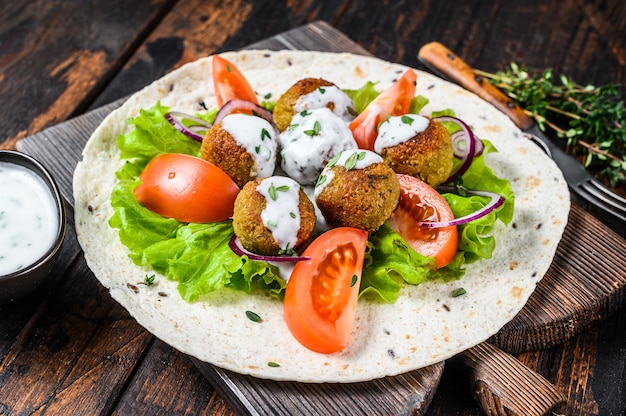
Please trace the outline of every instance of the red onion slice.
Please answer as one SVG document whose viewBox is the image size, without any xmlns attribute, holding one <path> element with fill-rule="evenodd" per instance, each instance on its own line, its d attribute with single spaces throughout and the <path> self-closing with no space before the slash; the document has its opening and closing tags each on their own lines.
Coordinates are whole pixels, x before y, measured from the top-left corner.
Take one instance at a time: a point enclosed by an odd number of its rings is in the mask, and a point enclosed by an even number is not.
<svg viewBox="0 0 626 416">
<path fill-rule="evenodd" d="M 426 221 L 418 222 L 416 225 L 427 228 L 436 228 L 462 225 L 483 217 L 492 212 L 503 204 L 505 200 L 503 196 L 493 192 L 476 190 L 466 190 L 466 194 L 489 197 L 490 199 L 489 203 L 481 209 L 470 214 L 450 221 L 438 222 Z M 439 191 L 448 192 L 453 192 L 457 189 L 453 187 L 442 186 L 437 188 Z"/>
<path fill-rule="evenodd" d="M 246 100 L 234 99 L 225 103 L 216 115 L 214 122 L 216 124 L 228 115 L 239 112 L 255 115 L 263 118 L 275 127 L 272 112 L 258 105 Z"/>
<path fill-rule="evenodd" d="M 241 244 L 240 240 L 234 234 L 229 242 L 229 246 L 232 251 L 239 256 L 246 255 L 249 259 L 254 260 L 264 261 L 271 262 L 294 262 L 310 260 L 312 258 L 309 256 L 300 256 L 278 255 L 262 255 L 250 252 L 244 248 Z"/>
<path fill-rule="evenodd" d="M 445 182 L 446 183 L 452 182 L 456 177 L 460 176 L 467 171 L 473 160 L 473 158 L 481 154 L 484 148 L 483 144 L 473 133 L 470 127 L 464 122 L 458 118 L 450 116 L 441 116 L 432 119 L 438 121 L 451 122 L 457 124 L 461 129 L 460 131 L 456 132 L 452 135 L 454 150 L 454 156 L 462 161 L 457 170 L 453 172 Z"/>
<path fill-rule="evenodd" d="M 212 125 L 203 120 L 194 116 L 180 112 L 172 111 L 165 114 L 166 120 L 179 131 L 191 139 L 202 142 L 204 136 L 197 133 L 201 131 L 205 131 L 211 128 Z M 181 119 L 187 119 L 195 123 L 197 123 L 188 127 L 182 123 Z"/>
</svg>

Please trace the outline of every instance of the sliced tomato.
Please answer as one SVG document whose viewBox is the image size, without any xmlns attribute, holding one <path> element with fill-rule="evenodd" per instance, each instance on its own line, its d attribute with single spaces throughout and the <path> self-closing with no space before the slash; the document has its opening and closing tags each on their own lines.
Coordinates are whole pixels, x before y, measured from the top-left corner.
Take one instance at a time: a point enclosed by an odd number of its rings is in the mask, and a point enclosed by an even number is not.
<svg viewBox="0 0 626 416">
<path fill-rule="evenodd" d="M 288 327 L 293 335 L 302 345 L 311 350 L 322 353 L 333 353 L 341 350 L 348 345 L 354 321 L 360 281 L 368 235 L 365 231 L 348 227 L 339 227 L 326 232 L 313 241 L 302 255 L 311 256 L 310 260 L 298 262 L 295 266 L 287 285 L 284 300 L 284 316 Z"/>
<path fill-rule="evenodd" d="M 438 269 L 450 263 L 456 254 L 458 246 L 458 232 L 456 226 L 436 228 L 429 228 L 417 225 L 418 222 L 432 221 L 436 222 L 453 220 L 454 216 L 451 209 L 445 199 L 434 189 L 423 181 L 411 176 L 398 174 L 401 189 L 398 207 L 390 219 L 390 226 L 403 237 L 408 244 L 417 252 L 423 255 L 435 258 Z"/>
<path fill-rule="evenodd" d="M 152 159 L 140 175 L 141 183 L 135 190 L 135 195 L 140 203 L 147 208 L 165 217 L 176 219 L 183 222 L 195 222 L 202 223 L 222 221 L 231 217 L 233 213 L 234 201 L 240 189 L 226 173 L 216 166 L 202 159 L 190 155 L 169 153 L 159 155 Z"/>
<path fill-rule="evenodd" d="M 400 79 L 377 96 L 350 124 L 350 128 L 357 143 L 359 148 L 373 151 L 379 123 L 385 120 L 389 116 L 395 116 L 405 114 L 409 111 L 411 100 L 414 98 L 417 75 L 411 68 L 404 73 Z"/>
<path fill-rule="evenodd" d="M 234 99 L 240 99 L 249 101 L 255 104 L 259 104 L 258 99 L 253 89 L 240 71 L 232 63 L 218 55 L 213 55 L 212 62 L 212 69 L 214 88 L 218 106 L 220 108 L 227 102 Z"/>
</svg>

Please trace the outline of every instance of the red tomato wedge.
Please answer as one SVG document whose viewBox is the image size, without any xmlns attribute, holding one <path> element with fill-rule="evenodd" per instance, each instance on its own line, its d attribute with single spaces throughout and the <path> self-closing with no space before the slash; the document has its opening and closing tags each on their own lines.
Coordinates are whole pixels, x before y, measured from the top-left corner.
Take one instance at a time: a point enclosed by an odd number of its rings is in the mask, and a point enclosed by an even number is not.
<svg viewBox="0 0 626 416">
<path fill-rule="evenodd" d="M 400 185 L 400 201 L 396 210 L 390 219 L 390 227 L 398 232 L 415 251 L 423 255 L 435 258 L 438 269 L 450 263 L 456 254 L 458 246 L 458 232 L 456 226 L 433 228 L 419 227 L 416 222 L 433 221 L 450 221 L 455 218 L 446 200 L 434 189 L 423 181 L 411 176 L 398 174 Z"/>
<path fill-rule="evenodd" d="M 404 73 L 400 79 L 377 96 L 350 124 L 350 128 L 357 143 L 359 148 L 373 151 L 379 123 L 385 120 L 389 116 L 395 116 L 405 114 L 409 111 L 411 100 L 414 98 L 417 75 L 414 70 L 410 69 Z"/>
<path fill-rule="evenodd" d="M 348 227 L 339 227 L 326 232 L 313 241 L 302 255 L 311 256 L 311 260 L 296 263 L 286 288 L 284 303 L 284 316 L 288 327 L 293 335 L 302 345 L 311 350 L 322 353 L 333 353 L 341 350 L 348 345 L 354 321 L 364 256 L 368 235 L 365 231 Z"/>
<path fill-rule="evenodd" d="M 213 55 L 212 62 L 212 69 L 214 88 L 218 107 L 222 107 L 227 102 L 234 99 L 240 99 L 248 101 L 258 105 L 258 99 L 253 89 L 240 71 L 232 63 L 218 55 Z"/>
<path fill-rule="evenodd" d="M 202 223 L 223 221 L 231 217 L 233 213 L 234 202 L 239 190 L 235 182 L 223 171 L 216 166 L 202 159 L 190 155 L 169 153 L 159 155 L 151 160 L 140 175 L 142 182 L 135 190 L 135 195 L 141 204 L 152 211 L 168 218 L 173 218 L 183 222 L 195 222 Z"/>
</svg>

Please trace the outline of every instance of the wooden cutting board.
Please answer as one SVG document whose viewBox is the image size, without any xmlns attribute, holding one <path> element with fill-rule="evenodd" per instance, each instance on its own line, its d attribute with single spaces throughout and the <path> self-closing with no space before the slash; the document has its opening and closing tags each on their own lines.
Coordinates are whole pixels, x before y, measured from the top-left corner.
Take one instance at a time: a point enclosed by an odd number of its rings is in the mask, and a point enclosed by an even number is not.
<svg viewBox="0 0 626 416">
<path fill-rule="evenodd" d="M 604 318 L 614 312 L 623 302 L 626 295 L 626 241 L 610 229 L 577 206 L 573 204 L 568 225 L 552 265 L 523 310 L 497 334 L 490 338 L 489 342 L 509 352 L 536 350 L 561 343 L 586 328 L 593 322 Z M 352 384 L 309 384 L 266 381 L 232 373 L 195 360 L 196 365 L 238 412 L 244 414 L 372 414 L 424 414 L 440 379 L 444 364 L 438 364 L 402 375 L 369 382 Z M 18 143 L 18 149 L 35 157 L 52 172 L 68 202 L 73 206 L 72 185 L 73 170 L 81 157 L 82 149 L 90 135 L 106 115 L 123 103 L 118 101 L 29 137 Z M 296 49 L 367 54 L 369 53 L 326 23 L 317 22 L 273 37 L 252 45 L 248 49 Z"/>
</svg>

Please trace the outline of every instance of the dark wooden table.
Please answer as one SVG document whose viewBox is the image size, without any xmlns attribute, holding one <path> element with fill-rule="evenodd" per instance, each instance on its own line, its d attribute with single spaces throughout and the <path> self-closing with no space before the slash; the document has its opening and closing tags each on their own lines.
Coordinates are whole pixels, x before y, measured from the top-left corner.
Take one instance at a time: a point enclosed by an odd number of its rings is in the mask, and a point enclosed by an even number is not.
<svg viewBox="0 0 626 416">
<path fill-rule="evenodd" d="M 552 68 L 581 82 L 599 85 L 611 82 L 626 84 L 626 4 L 621 0 L 592 1 L 588 0 L 491 2 L 487 1 L 401 1 L 367 2 L 363 0 L 324 2 L 162 0 L 100 1 L 26 0 L 0 3 L 0 148 L 14 148 L 20 139 L 130 94 L 176 67 L 210 53 L 236 49 L 315 20 L 327 21 L 375 56 L 421 68 L 415 54 L 421 45 L 432 40 L 441 41 L 477 68 L 495 72 L 514 60 L 535 69 Z M 72 265 L 66 265 L 42 291 L 20 303 L 0 306 L 0 414 L 193 414 L 230 415 L 232 410 L 188 358 L 152 336 L 115 303 L 78 258 Z M 615 315 L 593 325 L 565 343 L 545 350 L 518 354 L 517 359 L 555 384 L 568 398 L 566 415 L 623 415 L 626 407 L 626 308 L 621 308 Z M 452 359 L 445 367 L 444 375 L 429 410 L 428 415 L 473 415 L 481 413 L 462 378 L 462 372 Z M 596 213 L 624 237 L 626 227 Z"/>
</svg>

